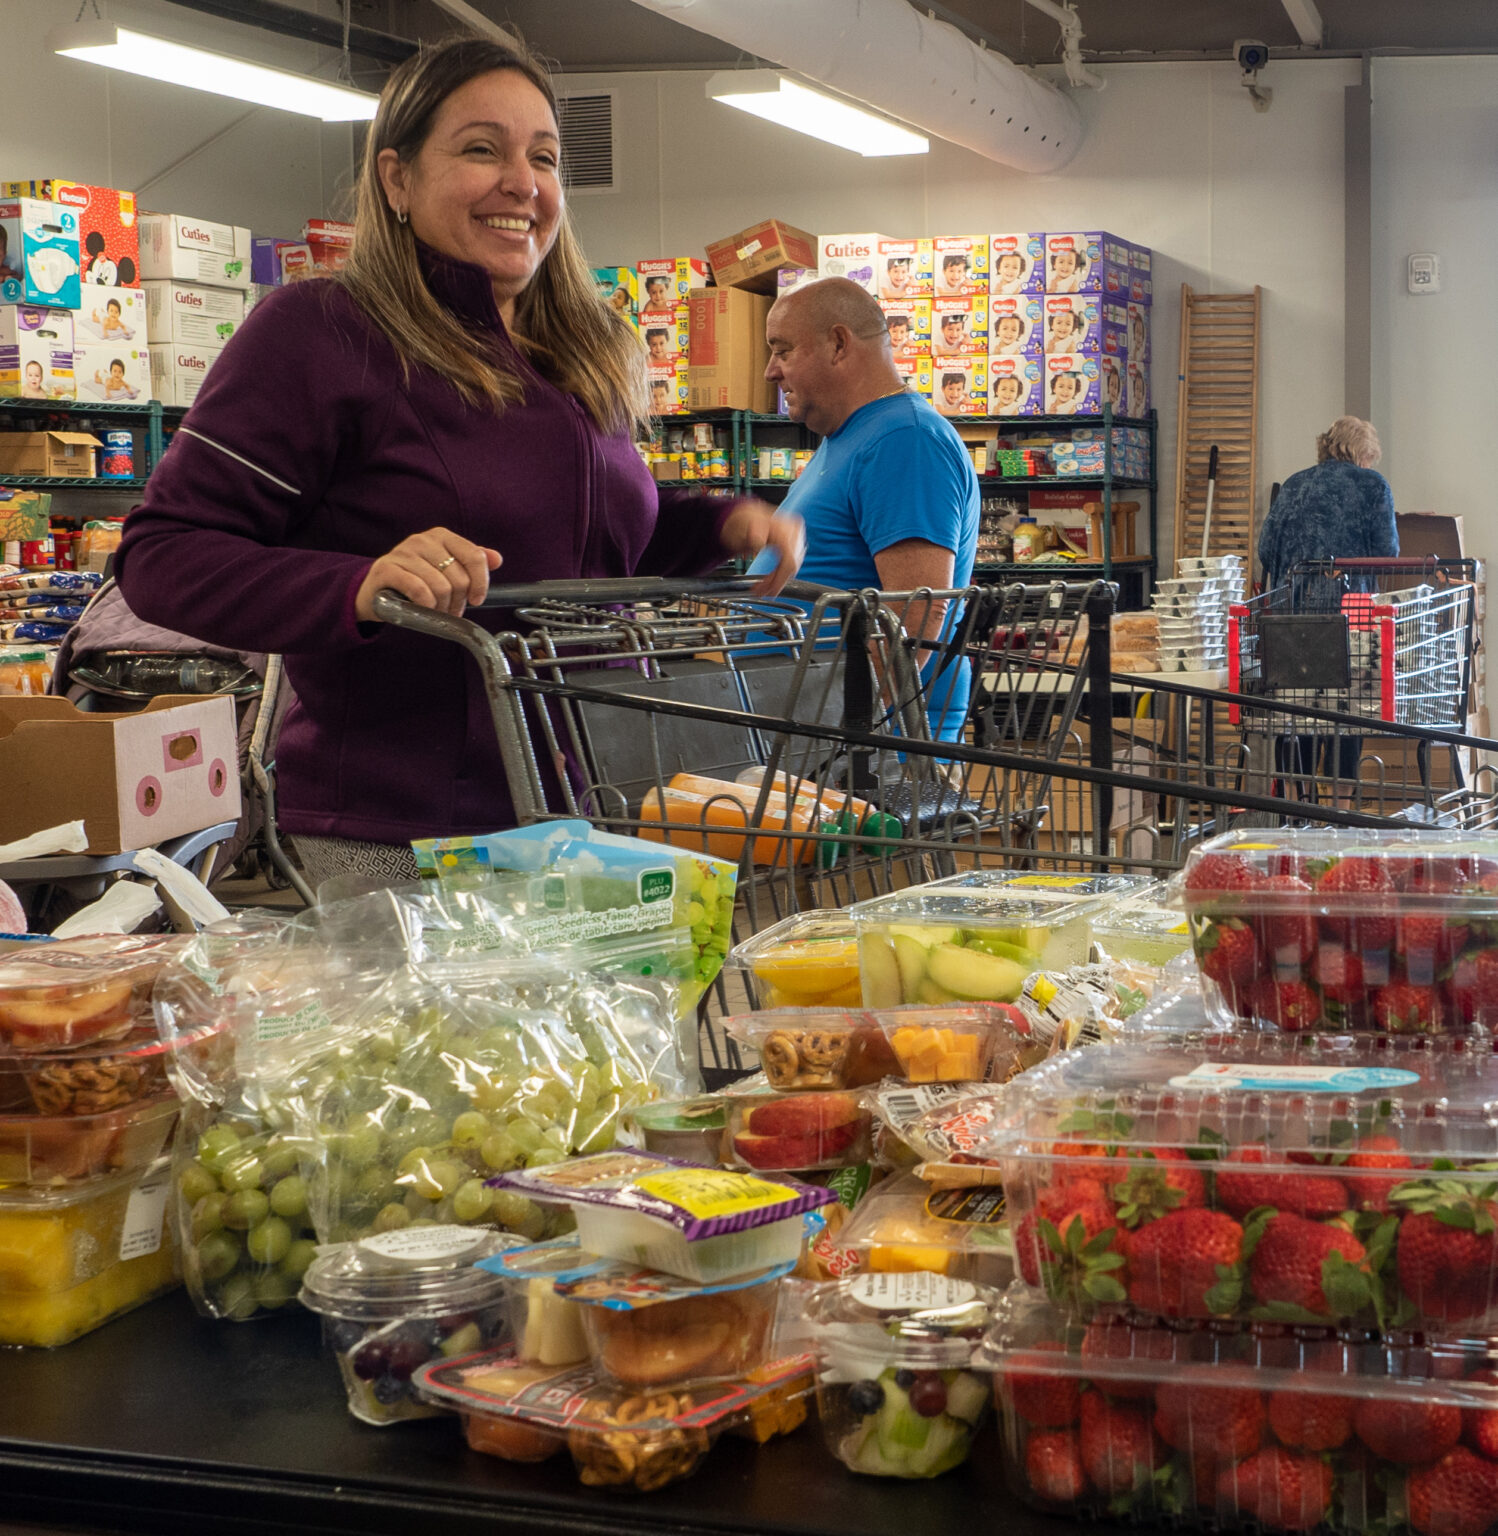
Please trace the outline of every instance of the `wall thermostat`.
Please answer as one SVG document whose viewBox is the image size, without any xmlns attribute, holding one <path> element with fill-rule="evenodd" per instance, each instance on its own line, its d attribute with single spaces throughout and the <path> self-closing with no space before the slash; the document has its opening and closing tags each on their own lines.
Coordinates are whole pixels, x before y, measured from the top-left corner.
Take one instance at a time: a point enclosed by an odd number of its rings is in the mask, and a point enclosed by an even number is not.
<svg viewBox="0 0 1498 1536">
<path fill-rule="evenodd" d="M 1429 294 L 1441 291 L 1440 257 L 1434 253 L 1411 254 L 1408 258 L 1408 291 L 1412 294 Z"/>
</svg>

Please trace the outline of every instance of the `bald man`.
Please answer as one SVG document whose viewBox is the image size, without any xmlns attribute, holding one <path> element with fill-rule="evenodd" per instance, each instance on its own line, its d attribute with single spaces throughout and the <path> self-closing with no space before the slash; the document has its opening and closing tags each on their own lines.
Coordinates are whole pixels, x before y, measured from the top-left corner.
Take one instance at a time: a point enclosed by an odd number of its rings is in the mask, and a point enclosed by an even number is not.
<svg viewBox="0 0 1498 1536">
<path fill-rule="evenodd" d="M 771 359 L 764 375 L 783 390 L 791 416 L 823 440 L 781 505 L 806 521 L 806 549 L 800 579 L 853 589 L 873 587 L 891 591 L 964 587 L 972 577 L 979 521 L 979 488 L 971 462 L 957 431 L 924 400 L 907 390 L 896 368 L 879 301 L 847 279 L 827 277 L 781 296 L 769 312 L 766 329 Z M 967 711 L 971 671 L 965 659 L 932 679 L 933 654 L 922 668 L 933 738 L 959 740 Z M 931 646 L 945 638 L 957 616 L 941 604 L 914 604 L 906 626 Z"/>
</svg>

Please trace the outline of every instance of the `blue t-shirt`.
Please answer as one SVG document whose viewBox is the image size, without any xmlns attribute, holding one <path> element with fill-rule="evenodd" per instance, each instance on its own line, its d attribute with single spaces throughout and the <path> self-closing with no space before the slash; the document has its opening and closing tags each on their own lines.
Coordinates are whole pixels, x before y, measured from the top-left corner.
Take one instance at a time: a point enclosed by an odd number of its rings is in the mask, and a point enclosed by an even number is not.
<svg viewBox="0 0 1498 1536">
<path fill-rule="evenodd" d="M 838 430 L 824 439 L 786 496 L 782 507 L 801 516 L 806 524 L 806 553 L 799 578 L 849 590 L 882 586 L 874 556 L 906 539 L 921 539 L 954 552 L 952 587 L 965 587 L 971 580 L 978 538 L 980 494 L 976 476 L 961 438 L 949 422 L 918 396 L 908 392 L 871 402 L 855 411 Z M 958 740 L 966 717 L 971 665 L 964 658 L 931 679 L 936 657 L 929 654 L 921 672 L 927 684 L 928 716 L 934 739 Z M 945 641 L 958 617 L 956 603 L 947 610 L 941 637 Z"/>
</svg>

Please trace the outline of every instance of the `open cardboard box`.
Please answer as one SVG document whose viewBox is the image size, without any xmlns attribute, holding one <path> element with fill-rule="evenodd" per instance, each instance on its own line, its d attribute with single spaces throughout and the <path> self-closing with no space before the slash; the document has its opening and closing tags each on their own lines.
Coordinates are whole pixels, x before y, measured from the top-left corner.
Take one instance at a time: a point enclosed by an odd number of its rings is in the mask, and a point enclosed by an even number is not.
<svg viewBox="0 0 1498 1536">
<path fill-rule="evenodd" d="M 0 696 L 0 842 L 10 842 L 64 822 L 83 820 L 90 854 L 112 854 L 138 849 L 239 817 L 241 808 L 235 707 L 228 697 L 161 696 L 134 714 L 85 713 L 64 698 Z"/>
</svg>

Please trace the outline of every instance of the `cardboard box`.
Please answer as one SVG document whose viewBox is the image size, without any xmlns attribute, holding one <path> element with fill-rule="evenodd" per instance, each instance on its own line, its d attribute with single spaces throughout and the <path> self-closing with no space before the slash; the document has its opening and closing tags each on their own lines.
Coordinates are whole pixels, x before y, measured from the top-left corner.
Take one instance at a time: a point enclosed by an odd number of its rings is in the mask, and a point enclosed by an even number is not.
<svg viewBox="0 0 1498 1536">
<path fill-rule="evenodd" d="M 1072 353 L 1047 353 L 1043 360 L 1045 383 L 1045 413 L 1056 415 L 1095 415 L 1101 411 L 1101 370 L 1098 358 Z"/>
<path fill-rule="evenodd" d="M 145 847 L 240 816 L 235 705 L 228 697 L 190 698 L 169 695 L 152 699 L 142 712 L 130 714 L 84 713 L 66 699 L 47 697 L 0 697 L 0 780 L 7 788 L 0 800 L 0 841 L 11 841 L 65 821 L 83 819 L 90 854 L 112 854 Z"/>
<path fill-rule="evenodd" d="M 253 285 L 274 287 L 282 285 L 283 277 L 278 253 L 280 246 L 294 242 L 275 237 L 251 236 L 251 279 Z"/>
<path fill-rule="evenodd" d="M 130 192 L 54 178 L 0 182 L 0 199 L 29 198 L 59 203 L 73 210 L 78 217 L 81 281 L 84 286 L 137 287 L 139 282 L 139 236 L 135 195 Z"/>
<path fill-rule="evenodd" d="M 1131 295 L 1130 244 L 1104 231 L 1048 232 L 1045 237 L 1045 290 L 1047 294 L 1100 293 L 1127 303 Z"/>
<path fill-rule="evenodd" d="M 1127 351 L 1127 307 L 1096 294 L 1079 293 L 1067 295 L 1047 294 L 1043 300 L 1045 315 L 1044 351 L 1073 353 L 1097 357 L 1107 353 L 1117 356 Z"/>
<path fill-rule="evenodd" d="M 990 349 L 989 320 L 989 300 L 983 296 L 937 298 L 932 301 L 932 351 L 935 358 L 986 356 Z"/>
<path fill-rule="evenodd" d="M 356 226 L 350 222 L 314 218 L 304 221 L 303 240 L 309 243 L 352 248 Z"/>
<path fill-rule="evenodd" d="M 1109 405 L 1115 415 L 1126 415 L 1126 378 L 1127 356 L 1105 353 L 1098 359 L 1101 372 L 1101 400 Z M 1134 466 L 1124 464 L 1121 459 L 1115 464 L 1114 473 L 1129 475 L 1134 472 Z"/>
<path fill-rule="evenodd" d="M 1125 307 L 1128 336 L 1127 354 L 1137 361 L 1147 363 L 1151 357 L 1150 330 L 1150 307 L 1132 300 Z"/>
<path fill-rule="evenodd" d="M 934 281 L 932 267 L 934 251 L 932 240 L 894 240 L 886 238 L 879 241 L 876 261 L 879 295 L 882 299 L 899 300 L 912 297 L 933 297 Z"/>
<path fill-rule="evenodd" d="M 775 409 L 774 387 L 763 377 L 770 358 L 764 330 L 772 299 L 740 288 L 693 289 L 690 298 L 690 404 L 692 410 L 737 409 L 768 413 Z"/>
<path fill-rule="evenodd" d="M 896 370 L 905 381 L 905 387 L 928 401 L 932 401 L 934 385 L 933 358 L 927 354 L 897 355 L 894 360 Z"/>
<path fill-rule="evenodd" d="M 310 255 L 312 272 L 322 275 L 338 272 L 346 265 L 351 253 L 351 246 L 337 241 L 310 240 L 304 243 Z"/>
<path fill-rule="evenodd" d="M 679 360 L 689 361 L 690 308 L 687 304 L 659 311 L 645 311 L 638 316 L 638 330 L 646 346 L 648 365 L 652 368 L 675 366 Z"/>
<path fill-rule="evenodd" d="M 950 358 L 933 358 L 933 403 L 941 414 L 952 416 L 976 415 L 985 416 L 989 414 L 989 359 L 985 356 Z"/>
<path fill-rule="evenodd" d="M 74 369 L 77 397 L 80 401 L 100 401 L 108 403 L 144 402 L 152 397 L 149 347 L 143 339 L 138 342 L 92 342 L 74 348 Z"/>
<path fill-rule="evenodd" d="M 243 323 L 245 312 L 245 295 L 241 291 L 166 280 L 149 280 L 142 285 L 147 307 L 147 329 L 150 343 L 221 348 Z"/>
<path fill-rule="evenodd" d="M 0 304 L 27 304 L 73 309 L 80 306 L 80 250 L 77 213 L 69 207 L 31 198 L 0 201 Z"/>
<path fill-rule="evenodd" d="M 19 488 L 0 485 L 0 543 L 16 541 L 37 541 L 47 537 L 52 497 L 51 493 L 28 488 Z"/>
<path fill-rule="evenodd" d="M 877 233 L 819 235 L 816 266 L 822 277 L 845 277 L 872 294 L 879 296 L 877 273 L 879 247 L 887 238 Z"/>
<path fill-rule="evenodd" d="M 894 356 L 909 356 L 930 355 L 932 351 L 932 300 L 916 298 L 903 301 L 879 301 L 884 314 Z"/>
<path fill-rule="evenodd" d="M 1147 415 L 1151 407 L 1152 396 L 1148 364 L 1126 359 L 1126 394 L 1127 416 L 1141 419 Z"/>
<path fill-rule="evenodd" d="M 143 346 L 148 343 L 146 295 L 138 288 L 117 288 L 104 292 L 84 287 L 81 307 L 72 312 L 75 346 L 87 346 L 117 343 Z"/>
<path fill-rule="evenodd" d="M 1038 357 L 1043 349 L 1043 295 L 1004 295 L 989 297 L 989 350 L 991 356 Z"/>
<path fill-rule="evenodd" d="M 709 270 L 705 261 L 686 257 L 644 259 L 635 265 L 638 281 L 637 309 L 659 310 L 688 303 L 693 289 L 708 286 Z"/>
<path fill-rule="evenodd" d="M 989 382 L 991 415 L 1003 417 L 1030 416 L 1045 413 L 1041 355 L 1036 353 L 1017 356 L 994 356 L 989 358 Z"/>
<path fill-rule="evenodd" d="M 153 344 L 149 346 L 152 392 L 163 404 L 187 406 L 193 402 L 202 385 L 204 378 L 221 351 L 219 348 Z"/>
<path fill-rule="evenodd" d="M 989 241 L 986 235 L 936 236 L 933 241 L 934 297 L 985 296 L 989 295 Z"/>
<path fill-rule="evenodd" d="M 1044 234 L 1037 232 L 993 234 L 989 236 L 990 266 L 990 296 L 1045 293 Z"/>
<path fill-rule="evenodd" d="M 684 356 L 674 364 L 647 367 L 650 401 L 649 410 L 652 417 L 688 413 L 692 408 L 689 364 Z"/>
<path fill-rule="evenodd" d="M 1441 559 L 1459 559 L 1463 557 L 1464 522 L 1463 517 L 1421 512 L 1395 514 L 1401 559 L 1424 559 L 1432 556 Z"/>
<path fill-rule="evenodd" d="M 709 244 L 705 251 L 717 286 L 737 287 L 764 294 L 774 294 L 778 288 L 777 274 L 781 268 L 814 268 L 818 262 L 815 236 L 776 220 L 766 220 L 750 228 Z"/>
<path fill-rule="evenodd" d="M 95 474 L 94 450 L 102 446 L 99 439 L 90 433 L 78 432 L 42 431 L 25 433 L 0 432 L 0 475 L 90 478 Z"/>
<path fill-rule="evenodd" d="M 212 286 L 248 289 L 251 282 L 251 239 L 249 229 L 202 220 L 186 215 L 147 212 L 140 215 L 141 277 L 149 279 L 175 279 Z"/>
<path fill-rule="evenodd" d="M 591 270 L 601 299 L 632 322 L 638 312 L 638 296 L 639 292 L 637 275 L 633 267 L 600 267 Z"/>
<path fill-rule="evenodd" d="M 46 399 L 73 399 L 75 390 L 73 314 L 68 310 L 24 305 L 0 307 L 0 397 Z"/>
</svg>

